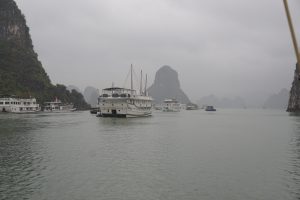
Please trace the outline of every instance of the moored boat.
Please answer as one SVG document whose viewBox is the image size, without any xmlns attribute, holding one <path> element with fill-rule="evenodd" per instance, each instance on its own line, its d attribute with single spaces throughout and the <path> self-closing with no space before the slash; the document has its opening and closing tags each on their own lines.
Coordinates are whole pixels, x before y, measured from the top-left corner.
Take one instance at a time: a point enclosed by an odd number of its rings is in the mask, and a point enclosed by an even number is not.
<svg viewBox="0 0 300 200">
<path fill-rule="evenodd" d="M 216 109 L 212 106 L 206 106 L 205 111 L 216 111 Z"/>
<path fill-rule="evenodd" d="M 167 112 L 180 112 L 180 103 L 178 103 L 178 101 L 174 99 L 165 99 L 162 107 L 162 111 Z"/>
<path fill-rule="evenodd" d="M 39 103 L 38 105 L 35 98 L 28 98 L 10 97 L 3 97 L 1 98 L 0 99 L 0 112 L 17 113 L 34 113 L 40 111 L 40 110 Z"/>
<path fill-rule="evenodd" d="M 49 102 L 45 102 L 43 107 L 43 111 L 46 112 L 71 112 L 76 110 L 77 109 L 73 107 L 73 104 L 64 103 L 63 104 L 60 100 L 56 99 L 53 101 Z"/>
<path fill-rule="evenodd" d="M 98 103 L 100 111 L 96 116 L 107 117 L 118 117 L 122 118 L 143 117 L 152 116 L 152 104 L 153 100 L 152 97 L 148 96 L 146 89 L 146 82 L 145 85 L 145 91 L 142 90 L 142 75 L 141 78 L 141 86 L 139 94 L 133 89 L 132 72 L 132 65 L 131 68 L 131 89 L 117 87 L 113 87 L 107 88 L 102 90 L 102 94 L 98 97 Z M 147 76 L 146 81 L 147 83 Z"/>
<path fill-rule="evenodd" d="M 199 110 L 198 105 L 191 103 L 189 103 L 188 105 L 187 103 L 186 110 L 198 110 L 198 108 Z"/>
</svg>

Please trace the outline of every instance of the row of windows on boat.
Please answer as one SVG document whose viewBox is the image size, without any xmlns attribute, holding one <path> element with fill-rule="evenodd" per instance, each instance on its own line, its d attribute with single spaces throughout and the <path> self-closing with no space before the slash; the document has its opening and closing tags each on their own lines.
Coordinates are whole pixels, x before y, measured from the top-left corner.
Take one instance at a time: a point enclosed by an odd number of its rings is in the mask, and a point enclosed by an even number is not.
<svg viewBox="0 0 300 200">
<path fill-rule="evenodd" d="M 24 111 L 29 110 L 33 111 L 37 109 L 38 108 L 34 107 L 23 108 L 21 106 L 20 111 L 23 111 L 26 110 Z"/>
<path fill-rule="evenodd" d="M 142 104 L 146 104 L 147 106 L 150 101 L 148 100 L 127 100 L 127 103 L 132 104 L 140 104 L 141 105 Z M 99 103 L 102 102 L 109 102 L 111 101 L 101 100 L 100 99 Z M 122 106 L 124 105 L 122 104 L 121 104 Z"/>
<path fill-rule="evenodd" d="M 99 97 L 132 97 L 130 96 L 132 95 L 128 94 L 123 93 L 123 94 L 114 93 L 111 95 L 107 94 L 103 94 Z"/>
<path fill-rule="evenodd" d="M 5 102 L 1 101 L 0 104 L 1 105 L 21 105 L 21 102 L 8 102 L 10 101 Z M 22 105 L 29 105 L 34 104 L 35 106 L 36 102 L 22 102 Z"/>
<path fill-rule="evenodd" d="M 147 108 L 139 108 L 142 110 L 147 110 L 145 111 L 150 110 L 152 109 Z M 113 110 L 108 109 L 107 112 L 108 114 L 111 110 L 111 112 L 115 111 Z M 121 110 L 117 110 L 120 112 L 121 112 Z M 123 109 L 122 111 L 124 111 Z"/>
<path fill-rule="evenodd" d="M 134 105 L 142 106 L 151 107 L 151 103 L 150 105 L 148 104 L 143 104 L 145 105 L 141 104 L 136 104 Z M 104 102 L 102 105 L 104 106 L 108 106 L 108 104 L 105 105 Z M 111 106 L 115 106 L 112 102 Z M 124 106 L 124 104 L 121 104 L 121 106 Z M 127 104 L 126 103 L 126 105 L 127 105 Z"/>
</svg>

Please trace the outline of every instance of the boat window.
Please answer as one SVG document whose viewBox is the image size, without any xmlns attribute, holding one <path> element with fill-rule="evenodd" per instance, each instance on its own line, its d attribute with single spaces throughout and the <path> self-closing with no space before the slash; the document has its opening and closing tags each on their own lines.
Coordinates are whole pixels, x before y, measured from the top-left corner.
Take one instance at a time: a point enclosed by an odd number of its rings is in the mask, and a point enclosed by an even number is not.
<svg viewBox="0 0 300 200">
<path fill-rule="evenodd" d="M 105 97 L 108 97 L 108 94 L 104 94 L 101 96 Z"/>
<path fill-rule="evenodd" d="M 122 94 L 119 96 L 123 97 L 127 97 L 127 95 L 126 94 Z"/>
<path fill-rule="evenodd" d="M 3 104 L 3 102 L 0 102 L 0 104 Z"/>
<path fill-rule="evenodd" d="M 6 105 L 10 103 L 9 102 L 5 102 Z"/>
<path fill-rule="evenodd" d="M 112 97 L 119 97 L 119 94 L 118 93 L 114 93 L 113 95 L 112 93 Z"/>
<path fill-rule="evenodd" d="M 128 98 L 129 97 L 132 95 L 128 94 Z"/>
</svg>

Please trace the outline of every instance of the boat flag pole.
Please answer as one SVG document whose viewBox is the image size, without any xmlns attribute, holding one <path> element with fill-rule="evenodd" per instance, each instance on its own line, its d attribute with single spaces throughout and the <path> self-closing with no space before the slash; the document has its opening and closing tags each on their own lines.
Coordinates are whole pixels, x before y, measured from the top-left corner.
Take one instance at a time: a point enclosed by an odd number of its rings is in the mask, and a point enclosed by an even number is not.
<svg viewBox="0 0 300 200">
<path fill-rule="evenodd" d="M 133 68 L 132 63 L 131 66 L 131 97 L 133 94 L 133 78 L 132 74 Z"/>
<path fill-rule="evenodd" d="M 300 72 L 300 68 L 299 70 L 300 64 L 300 57 L 297 41 L 293 25 L 291 15 L 289 9 L 288 3 L 287 0 L 283 0 L 284 4 L 287 17 L 290 30 L 293 43 L 297 61 L 297 71 L 299 75 Z"/>
<path fill-rule="evenodd" d="M 147 75 L 146 73 L 145 84 L 144 95 L 147 96 Z"/>
<path fill-rule="evenodd" d="M 140 87 L 140 95 L 142 95 L 143 91 L 142 92 L 143 88 L 142 90 L 143 86 L 143 77 L 142 79 L 143 76 L 142 71 L 141 69 L 141 74 Z"/>
</svg>

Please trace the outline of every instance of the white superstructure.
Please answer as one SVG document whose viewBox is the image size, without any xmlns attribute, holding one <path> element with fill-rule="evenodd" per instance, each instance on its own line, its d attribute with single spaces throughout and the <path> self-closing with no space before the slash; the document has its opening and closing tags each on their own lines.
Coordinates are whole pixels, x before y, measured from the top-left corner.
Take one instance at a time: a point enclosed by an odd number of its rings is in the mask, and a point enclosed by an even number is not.
<svg viewBox="0 0 300 200">
<path fill-rule="evenodd" d="M 101 94 L 98 99 L 98 103 L 100 110 L 98 116 L 107 117 L 124 117 L 128 118 L 133 117 L 144 117 L 152 115 L 152 104 L 153 100 L 152 97 L 148 96 L 146 89 L 147 87 L 147 77 L 146 75 L 145 88 L 143 92 L 142 86 L 143 88 L 142 78 L 142 73 L 141 71 L 140 91 L 138 95 L 133 88 L 133 80 L 132 76 L 133 70 L 131 64 L 131 89 L 122 88 L 118 87 L 114 87 L 103 89 Z"/>
<path fill-rule="evenodd" d="M 99 116 L 106 117 L 137 117 L 150 116 L 152 113 L 152 103 L 153 99 L 149 96 L 143 95 L 137 95 L 135 90 L 128 89 L 124 88 L 113 87 L 109 88 L 103 89 L 102 93 L 98 99 L 98 103 L 100 108 L 101 115 Z"/>
<path fill-rule="evenodd" d="M 77 108 L 73 108 L 73 104 L 65 104 L 60 101 L 61 100 L 55 99 L 55 101 L 47 102 L 44 103 L 43 110 L 45 112 L 66 112 L 75 111 L 76 109 Z"/>
<path fill-rule="evenodd" d="M 2 97 L 4 98 L 0 98 L 0 112 L 22 113 L 32 113 L 40 111 L 40 110 L 39 103 L 38 105 L 35 98 L 24 99 L 26 98 L 10 97 Z"/>
<path fill-rule="evenodd" d="M 182 104 L 178 103 L 178 101 L 174 99 L 165 99 L 163 104 L 162 109 L 165 112 L 180 112 L 180 105 Z"/>
</svg>

